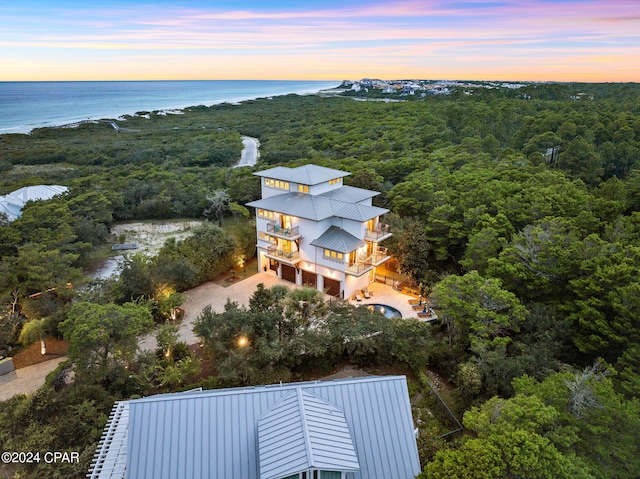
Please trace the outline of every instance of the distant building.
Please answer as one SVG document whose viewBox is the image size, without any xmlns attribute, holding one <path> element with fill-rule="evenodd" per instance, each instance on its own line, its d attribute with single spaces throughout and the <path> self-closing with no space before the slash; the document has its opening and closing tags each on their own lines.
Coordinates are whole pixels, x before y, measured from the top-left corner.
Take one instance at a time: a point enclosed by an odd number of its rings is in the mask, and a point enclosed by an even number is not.
<svg viewBox="0 0 640 479">
<path fill-rule="evenodd" d="M 379 192 L 343 185 L 343 178 L 351 174 L 343 171 L 310 164 L 296 168 L 278 167 L 254 173 L 261 177 L 262 199 L 246 204 L 256 209 L 257 247 L 258 267 L 266 271 L 273 271 L 278 277 L 299 285 L 309 285 L 334 296 L 346 298 L 358 293 L 374 281 L 376 268 L 388 260 L 387 249 L 378 244 L 391 235 L 388 225 L 380 223 L 380 216 L 390 211 L 372 205 L 372 199 Z"/>
<path fill-rule="evenodd" d="M 29 201 L 48 200 L 69 190 L 67 187 L 56 185 L 39 185 L 35 186 L 24 187 L 12 192 L 5 196 L 0 196 L 0 212 L 5 213 L 9 221 L 13 221 L 21 216 L 24 205 Z"/>
<path fill-rule="evenodd" d="M 376 478 L 413 479 L 420 471 L 414 427 L 405 376 L 388 376 L 326 381 L 319 381 L 159 395 L 116 403 L 105 430 L 88 477 L 92 479 L 184 479 L 371 479 Z"/>
</svg>

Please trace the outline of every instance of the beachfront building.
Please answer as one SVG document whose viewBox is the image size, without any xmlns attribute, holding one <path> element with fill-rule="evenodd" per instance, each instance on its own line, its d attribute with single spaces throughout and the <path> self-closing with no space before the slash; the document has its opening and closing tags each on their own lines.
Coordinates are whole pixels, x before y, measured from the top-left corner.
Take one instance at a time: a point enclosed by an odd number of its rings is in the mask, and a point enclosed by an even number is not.
<svg viewBox="0 0 640 479">
<path fill-rule="evenodd" d="M 383 478 L 413 479 L 420 471 L 413 419 L 405 376 L 370 376 L 343 380 L 319 381 L 155 395 L 145 398 L 119 402 L 115 404 L 88 475 L 92 479 L 204 478 L 237 479 L 363 479 Z"/>
<path fill-rule="evenodd" d="M 295 168 L 277 167 L 255 173 L 261 180 L 262 199 L 246 204 L 256 209 L 257 247 L 258 267 L 264 271 L 271 271 L 280 278 L 296 284 L 312 286 L 333 296 L 347 298 L 359 293 L 375 280 L 376 268 L 388 260 L 387 249 L 380 246 L 380 242 L 391 236 L 388 225 L 382 224 L 379 217 L 389 210 L 372 205 L 372 199 L 379 192 L 343 185 L 343 179 L 351 173 L 310 164 Z"/>
</svg>

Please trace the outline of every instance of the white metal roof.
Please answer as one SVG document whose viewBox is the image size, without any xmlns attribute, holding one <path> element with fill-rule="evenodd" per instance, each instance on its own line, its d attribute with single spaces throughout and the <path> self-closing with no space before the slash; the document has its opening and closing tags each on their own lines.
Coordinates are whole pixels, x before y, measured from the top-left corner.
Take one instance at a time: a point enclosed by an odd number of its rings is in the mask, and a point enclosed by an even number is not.
<svg viewBox="0 0 640 479">
<path fill-rule="evenodd" d="M 21 216 L 23 207 L 28 201 L 47 200 L 68 190 L 67 187 L 56 185 L 35 185 L 21 188 L 12 192 L 5 196 L 0 196 L 0 212 L 5 212 L 10 222 Z"/>
<path fill-rule="evenodd" d="M 359 465 L 352 439 L 342 409 L 317 396 L 298 388 L 282 398 L 258 418 L 259 479 L 277 479 L 313 468 L 334 471 L 359 471 Z"/>
<path fill-rule="evenodd" d="M 324 248 L 343 253 L 349 253 L 366 244 L 365 241 L 356 237 L 336 226 L 332 226 L 320 236 L 320 237 L 309 243 L 313 246 Z"/>
<path fill-rule="evenodd" d="M 333 217 L 338 217 L 361 222 L 370 220 L 388 212 L 387 209 L 339 200 L 325 197 L 293 192 L 290 192 L 265 198 L 248 203 L 247 206 L 273 211 L 302 218 L 318 221 Z"/>
<path fill-rule="evenodd" d="M 318 196 L 335 199 L 347 202 L 358 203 L 364 200 L 371 198 L 380 194 L 379 192 L 351 186 L 348 185 L 333 189 L 319 195 Z"/>
<path fill-rule="evenodd" d="M 319 166 L 314 164 L 309 164 L 294 168 L 280 166 L 254 173 L 253 175 L 307 185 L 314 185 L 326 182 L 330 180 L 344 177 L 350 175 L 351 173 L 340 170 Z"/>
<path fill-rule="evenodd" d="M 117 477 L 124 479 L 175 479 L 189 478 L 260 479 L 259 460 L 258 419 L 273 406 L 284 398 L 299 391 L 306 396 L 320 398 L 329 412 L 328 403 L 343 411 L 345 423 L 350 434 L 360 470 L 347 473 L 355 479 L 384 478 L 410 479 L 415 477 L 420 470 L 405 376 L 388 376 L 329 381 L 320 381 L 256 387 L 214 390 L 184 394 L 165 394 L 137 400 L 128 401 L 129 409 L 126 456 L 126 474 Z M 110 470 L 118 470 L 124 458 L 120 454 Z M 117 457 L 107 448 L 98 450 L 104 457 Z M 123 432 L 121 428 L 112 440 L 114 444 L 122 440 Z M 103 475 L 94 471 L 92 478 L 115 478 L 115 475 Z M 105 429 L 111 430 L 112 420 Z M 288 462 L 286 453 L 281 460 Z M 315 429 L 307 425 L 308 432 Z M 317 427 L 323 429 L 319 420 Z"/>
</svg>

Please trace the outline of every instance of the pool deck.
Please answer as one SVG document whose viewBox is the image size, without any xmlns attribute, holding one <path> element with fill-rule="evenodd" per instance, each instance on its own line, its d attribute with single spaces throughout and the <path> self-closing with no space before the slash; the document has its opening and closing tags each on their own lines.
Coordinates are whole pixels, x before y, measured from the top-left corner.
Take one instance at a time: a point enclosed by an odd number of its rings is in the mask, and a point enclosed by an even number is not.
<svg viewBox="0 0 640 479">
<path fill-rule="evenodd" d="M 380 304 L 392 306 L 399 311 L 404 319 L 412 318 L 421 319 L 417 316 L 418 311 L 414 310 L 409 302 L 411 300 L 418 300 L 415 296 L 407 294 L 396 290 L 391 286 L 375 282 L 369 285 L 368 290 L 371 296 L 368 300 L 361 295 L 363 301 L 349 299 L 349 303 L 355 305 Z"/>
</svg>

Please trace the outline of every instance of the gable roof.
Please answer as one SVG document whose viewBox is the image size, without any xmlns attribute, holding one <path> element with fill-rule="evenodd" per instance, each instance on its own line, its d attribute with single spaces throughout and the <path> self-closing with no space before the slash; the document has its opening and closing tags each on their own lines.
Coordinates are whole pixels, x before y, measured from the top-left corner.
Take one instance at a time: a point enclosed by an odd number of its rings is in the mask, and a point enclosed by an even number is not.
<svg viewBox="0 0 640 479">
<path fill-rule="evenodd" d="M 320 237 L 309 243 L 313 246 L 324 248 L 343 253 L 349 253 L 366 244 L 364 240 L 359 239 L 351 234 L 336 226 L 332 226 L 320 236 Z"/>
<path fill-rule="evenodd" d="M 90 474 L 91 478 L 144 479 L 151 477 L 162 479 L 194 478 L 261 479 L 259 440 L 259 421 L 269 419 L 268 411 L 284 398 L 301 393 L 304 399 L 299 417 L 312 418 L 312 398 L 319 398 L 320 417 L 342 409 L 344 413 L 344 425 L 339 417 L 329 424 L 343 429 L 345 423 L 361 470 L 350 472 L 354 479 L 364 479 L 380 477 L 414 478 L 420 470 L 405 376 L 388 376 L 298 383 L 159 395 L 127 402 L 129 410 L 126 454 L 118 456 L 118 462 L 113 464 L 110 471 L 117 471 L 125 459 L 127 475 L 101 473 L 95 469 Z M 307 424 L 310 444 L 318 444 L 331 433 L 318 422 L 318 427 Z M 342 456 L 331 459 L 353 465 L 350 453 L 346 451 Z M 319 449 L 312 445 L 312 459 L 320 461 Z M 110 442 L 122 441 L 122 428 Z M 317 439 L 310 439 L 315 433 L 320 433 Z M 289 461 L 286 454 L 282 461 Z"/>
<path fill-rule="evenodd" d="M 275 479 L 285 477 L 312 468 L 336 471 L 356 471 L 360 468 L 353 443 L 343 411 L 338 407 L 315 395 L 298 388 L 282 398 L 258 419 L 258 443 L 260 479 Z M 281 460 L 284 455 L 287 461 Z"/>
<path fill-rule="evenodd" d="M 251 202 L 246 204 L 247 206 L 264 209 L 311 220 L 318 221 L 333 217 L 337 217 L 361 222 L 370 220 L 388 212 L 389 210 L 382 208 L 337 200 L 318 195 L 318 196 L 301 193 L 292 192 L 272 196 Z"/>
<path fill-rule="evenodd" d="M 307 185 L 314 185 L 326 182 L 332 179 L 341 178 L 350 175 L 351 173 L 340 170 L 319 166 L 314 164 L 309 164 L 293 168 L 280 166 L 254 173 L 257 176 L 265 177 Z"/>
</svg>

